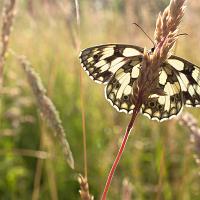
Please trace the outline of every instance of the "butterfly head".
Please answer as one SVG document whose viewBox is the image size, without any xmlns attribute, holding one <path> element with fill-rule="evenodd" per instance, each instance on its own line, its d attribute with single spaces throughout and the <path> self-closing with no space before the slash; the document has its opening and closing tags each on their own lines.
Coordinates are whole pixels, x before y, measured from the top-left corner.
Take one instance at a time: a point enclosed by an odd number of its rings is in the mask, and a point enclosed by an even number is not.
<svg viewBox="0 0 200 200">
<path fill-rule="evenodd" d="M 148 50 L 148 54 L 151 55 L 153 54 L 155 50 L 155 46 L 153 47 L 152 48 Z"/>
<path fill-rule="evenodd" d="M 151 51 L 150 49 L 151 53 L 154 53 L 155 49 L 155 45 L 152 49 L 151 47 Z"/>
</svg>

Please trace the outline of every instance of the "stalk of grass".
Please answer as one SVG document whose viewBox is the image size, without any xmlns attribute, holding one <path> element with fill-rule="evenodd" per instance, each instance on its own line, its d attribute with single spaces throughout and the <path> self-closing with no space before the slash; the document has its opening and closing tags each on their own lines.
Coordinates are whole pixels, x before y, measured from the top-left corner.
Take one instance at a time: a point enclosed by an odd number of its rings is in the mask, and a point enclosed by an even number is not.
<svg viewBox="0 0 200 200">
<path fill-rule="evenodd" d="M 55 165 L 53 161 L 49 159 L 50 160 L 46 160 L 45 164 L 47 175 L 48 179 L 47 177 L 48 182 L 51 199 L 56 200 L 58 200 L 58 193 L 56 181 L 55 170 Z M 44 148 L 48 150 L 49 153 L 50 151 L 50 154 L 54 154 L 55 156 L 53 145 L 54 147 L 52 140 L 49 136 L 49 135 L 45 133 L 47 131 L 45 130 L 44 131 Z M 43 128 L 45 129 L 45 127 Z"/>
<path fill-rule="evenodd" d="M 80 90 L 81 106 L 82 124 L 83 143 L 84 163 L 84 175 L 87 180 L 88 173 L 87 172 L 87 150 L 86 133 L 86 127 L 85 116 L 84 99 L 84 95 L 83 90 L 84 92 L 83 83 L 82 71 L 80 68 Z M 75 41 L 76 46 L 75 47 L 77 51 L 78 54 L 80 51 L 81 40 L 80 39 L 80 10 L 79 1 L 77 0 L 75 0 L 76 15 L 77 29 L 77 36 L 74 35 Z"/>
<path fill-rule="evenodd" d="M 134 109 L 131 119 L 127 127 L 127 129 L 126 131 L 120 147 L 116 157 L 114 161 L 108 176 L 101 199 L 104 200 L 106 200 L 107 193 L 109 189 L 114 173 L 118 165 L 124 150 L 130 133 L 136 118 L 141 106 L 141 102 L 138 102 L 138 103 Z"/>
<path fill-rule="evenodd" d="M 79 185 L 80 183 L 80 188 L 79 192 L 82 200 L 92 200 L 95 198 L 90 194 L 89 190 L 89 186 L 87 178 L 84 177 L 80 174 L 79 173 L 78 179 Z"/>
<path fill-rule="evenodd" d="M 7 52 L 10 35 L 13 22 L 13 21 L 15 14 L 15 10 L 16 0 L 5 0 L 2 17 L 2 21 L 1 36 L 1 41 L 0 58 L 0 87 L 2 87 L 3 83 L 3 71 L 5 60 L 6 52 Z"/>
<path fill-rule="evenodd" d="M 165 154 L 165 149 L 163 148 L 161 153 L 160 160 L 160 168 L 159 175 L 158 188 L 156 198 L 156 200 L 160 200 L 161 199 L 161 195 L 163 187 L 163 182 L 164 168 L 165 164 L 164 160 Z"/>
<path fill-rule="evenodd" d="M 80 89 L 81 107 L 82 125 L 83 144 L 83 148 L 84 166 L 84 177 L 81 175 L 79 175 L 78 180 L 80 187 L 79 194 L 80 192 L 81 199 L 86 200 L 92 200 L 95 198 L 90 194 L 89 189 L 88 179 L 87 162 L 87 151 L 86 132 L 86 124 L 85 117 L 84 98 L 84 93 L 82 71 L 81 67 L 80 69 Z M 76 21 L 77 29 L 76 34 L 73 34 L 71 30 L 71 36 L 73 39 L 75 46 L 76 51 L 77 49 L 77 54 L 79 54 L 80 50 L 81 43 L 80 34 L 80 9 L 79 2 L 78 0 L 74 0 L 76 12 Z"/>
<path fill-rule="evenodd" d="M 65 136 L 66 134 L 62 125 L 62 122 L 60 118 L 59 114 L 50 98 L 46 96 L 46 91 L 39 76 L 25 57 L 18 57 L 18 59 L 26 75 L 30 86 L 37 101 L 38 106 L 42 115 L 47 122 L 49 126 L 50 127 L 51 127 L 61 146 L 66 159 L 68 163 L 71 168 L 74 168 L 74 161 L 72 153 L 68 142 Z"/>
<path fill-rule="evenodd" d="M 200 168 L 200 128 L 198 126 L 197 120 L 195 118 L 192 114 L 185 112 L 184 112 L 178 118 L 181 125 L 189 130 L 191 135 L 191 142 L 193 143 L 194 151 L 194 157 L 197 164 Z"/>
<path fill-rule="evenodd" d="M 8 47 L 9 40 L 12 26 L 15 13 L 15 7 L 16 1 L 14 0 L 5 0 L 2 15 L 2 22 L 1 33 L 1 37 L 0 60 L 0 91 L 4 90 L 3 89 L 3 76 L 4 66 L 6 54 Z M 2 103 L 2 98 L 0 98 L 0 116 L 1 114 L 3 106 Z M 0 119 L 0 126 L 2 125 L 1 118 Z M 0 93 L 0 97 L 2 96 Z"/>
<path fill-rule="evenodd" d="M 136 83 L 133 89 L 133 93 L 134 95 L 132 100 L 135 106 L 131 119 L 128 125 L 118 153 L 109 173 L 103 193 L 101 199 L 106 200 L 107 193 L 109 189 L 113 175 L 120 160 L 128 139 L 128 137 L 134 124 L 136 117 L 140 110 L 142 104 L 146 101 L 148 97 L 152 94 L 164 95 L 163 91 L 158 88 L 157 87 L 159 79 L 160 66 L 170 55 L 170 51 L 174 45 L 177 38 L 179 25 L 184 14 L 185 6 L 185 0 L 171 0 L 169 5 L 162 14 L 160 13 L 157 20 L 155 34 L 155 50 L 152 55 L 147 52 L 146 47 L 144 50 L 143 60 L 140 74 Z"/>
<path fill-rule="evenodd" d="M 37 159 L 35 172 L 34 176 L 34 180 L 32 196 L 32 200 L 37 200 L 39 199 L 40 189 L 40 185 L 42 174 L 42 170 L 44 162 L 43 160 L 39 159 Z M 40 133 L 41 131 L 40 140 L 39 149 L 43 149 L 44 143 L 44 122 L 43 124 L 41 120 L 40 121 Z"/>
</svg>

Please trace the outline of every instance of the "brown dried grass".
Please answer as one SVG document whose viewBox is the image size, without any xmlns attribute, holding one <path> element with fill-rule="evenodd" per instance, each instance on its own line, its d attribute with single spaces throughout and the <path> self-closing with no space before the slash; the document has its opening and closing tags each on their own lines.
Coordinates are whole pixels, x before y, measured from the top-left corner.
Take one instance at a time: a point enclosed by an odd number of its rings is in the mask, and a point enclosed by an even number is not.
<svg viewBox="0 0 200 200">
<path fill-rule="evenodd" d="M 0 87 L 2 87 L 3 81 L 3 71 L 6 54 L 8 47 L 9 40 L 11 31 L 14 18 L 15 14 L 15 12 L 16 0 L 6 0 L 4 4 L 3 12 L 2 16 L 2 20 L 1 37 L 1 41 L 0 58 Z"/>
</svg>

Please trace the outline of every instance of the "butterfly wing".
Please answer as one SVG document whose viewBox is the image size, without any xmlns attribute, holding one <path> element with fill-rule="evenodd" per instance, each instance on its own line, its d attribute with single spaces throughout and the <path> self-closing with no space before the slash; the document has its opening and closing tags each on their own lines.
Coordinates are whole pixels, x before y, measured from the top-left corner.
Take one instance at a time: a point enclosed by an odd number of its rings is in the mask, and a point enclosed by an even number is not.
<svg viewBox="0 0 200 200">
<path fill-rule="evenodd" d="M 141 111 L 144 115 L 153 120 L 162 121 L 173 118 L 175 116 L 182 110 L 183 102 L 180 83 L 172 67 L 168 63 L 164 63 L 162 67 L 161 65 L 161 70 L 159 76 L 159 84 L 158 88 L 162 90 L 165 94 L 166 95 L 161 95 L 155 94 L 151 95 L 147 100 L 142 106 Z"/>
<path fill-rule="evenodd" d="M 135 57 L 118 69 L 112 77 L 105 89 L 105 93 L 106 99 L 110 102 L 112 106 L 116 108 L 119 112 L 132 113 L 133 110 L 135 106 L 133 102 L 133 89 L 135 81 L 138 77 L 140 72 L 142 57 L 138 56 L 135 56 Z"/>
<path fill-rule="evenodd" d="M 184 104 L 188 107 L 199 107 L 200 105 L 200 68 L 197 66 L 179 57 L 175 56 L 171 56 L 168 60 L 167 62 L 172 66 L 174 70 L 177 75 L 179 82 L 180 83 L 183 96 L 183 100 Z"/>
<path fill-rule="evenodd" d="M 142 58 L 143 48 L 137 46 L 118 44 L 108 44 L 106 45 L 101 45 L 85 49 L 80 54 L 80 60 L 82 65 L 84 69 L 90 77 L 92 79 L 96 82 L 98 83 L 102 83 L 107 84 L 115 72 L 125 65 L 130 62 L 132 58 L 137 57 L 138 57 Z"/>
</svg>

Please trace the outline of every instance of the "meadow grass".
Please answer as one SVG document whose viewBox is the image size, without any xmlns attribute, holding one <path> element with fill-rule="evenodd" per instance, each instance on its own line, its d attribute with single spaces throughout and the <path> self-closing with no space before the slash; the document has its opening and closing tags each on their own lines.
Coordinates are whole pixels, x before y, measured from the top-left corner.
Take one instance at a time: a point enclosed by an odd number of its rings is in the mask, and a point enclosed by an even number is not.
<svg viewBox="0 0 200 200">
<path fill-rule="evenodd" d="M 41 120 L 38 107 L 21 68 L 13 54 L 8 53 L 4 70 L 4 89 L 1 95 L 0 128 L 1 137 L 0 142 L 0 199 L 6 199 L 36 199 L 65 199 L 74 200 L 79 199 L 79 184 L 77 180 L 77 175 L 84 172 L 84 165 L 82 135 L 81 101 L 80 96 L 80 64 L 78 58 L 77 51 L 74 47 L 71 33 L 76 32 L 76 22 L 73 2 L 67 5 L 68 14 L 64 13 L 59 6 L 47 7 L 40 3 L 35 3 L 34 16 L 29 13 L 24 2 L 18 1 L 17 12 L 12 33 L 10 37 L 9 48 L 13 49 L 17 54 L 26 56 L 40 76 L 47 90 L 47 94 L 54 103 L 60 115 L 75 160 L 75 172 L 67 165 L 57 140 L 50 134 L 51 132 Z M 200 198 L 198 168 L 193 157 L 194 152 L 190 140 L 190 133 L 174 120 L 161 123 L 154 122 L 141 115 L 136 121 L 135 134 L 130 136 L 126 149 L 118 167 L 109 192 L 108 199 L 123 199 L 123 182 L 127 177 L 132 186 L 132 199 L 145 200 L 149 199 L 184 200 L 196 200 Z M 101 195 L 107 175 L 121 141 L 123 132 L 129 120 L 129 116 L 115 111 L 104 98 L 103 87 L 94 83 L 83 72 L 83 94 L 86 126 L 88 167 L 88 180 L 90 187 L 90 192 L 97 200 Z M 143 3 L 139 5 L 134 1 L 133 9 L 139 8 L 139 12 L 134 12 L 134 19 L 130 18 L 127 5 L 121 1 L 111 1 L 108 6 L 102 9 L 96 6 L 90 1 L 81 2 L 80 7 L 81 19 L 80 35 L 82 48 L 104 43 L 127 43 L 150 47 L 150 42 L 130 24 L 137 21 L 152 35 L 155 27 L 155 20 L 160 9 L 165 7 L 166 1 L 158 7 L 153 3 Z M 189 37 L 179 39 L 176 54 L 200 65 L 199 53 L 200 47 L 198 42 L 199 30 L 198 25 L 200 8 L 189 4 L 187 13 L 183 22 L 182 32 L 189 32 Z M 50 157 L 42 160 L 36 156 L 32 157 L 15 152 L 14 149 L 20 149 L 46 152 Z M 186 109 L 193 113 L 199 122 L 199 109 Z M 70 20 L 71 26 L 65 20 Z"/>
</svg>

